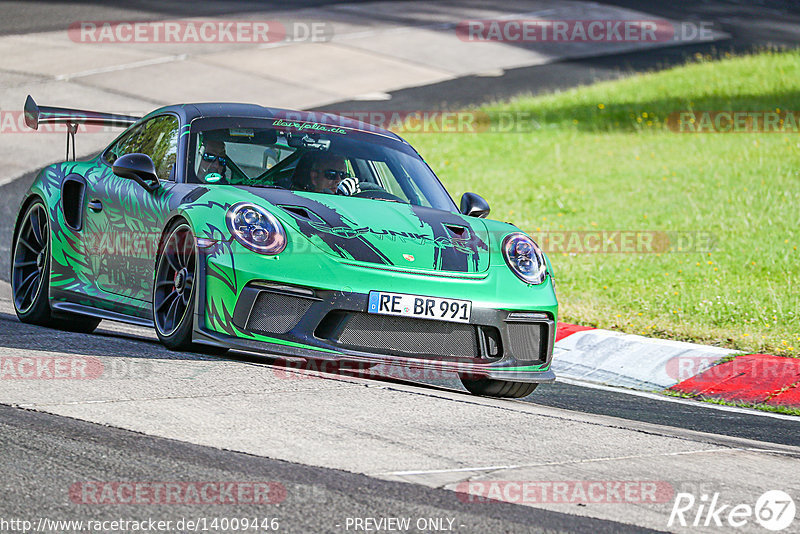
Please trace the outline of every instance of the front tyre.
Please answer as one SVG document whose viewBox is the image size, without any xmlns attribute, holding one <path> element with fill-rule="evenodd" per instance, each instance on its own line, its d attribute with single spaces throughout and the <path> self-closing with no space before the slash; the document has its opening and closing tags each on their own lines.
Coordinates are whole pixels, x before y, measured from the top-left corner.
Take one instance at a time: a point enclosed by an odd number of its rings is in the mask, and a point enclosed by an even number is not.
<svg viewBox="0 0 800 534">
<path fill-rule="evenodd" d="M 101 320 L 64 313 L 54 317 L 49 304 L 50 252 L 50 232 L 47 211 L 43 203 L 38 200 L 29 205 L 21 219 L 15 235 L 12 257 L 11 276 L 12 296 L 16 314 L 21 322 L 43 326 L 53 327 L 75 332 L 89 333 L 95 330 Z"/>
<path fill-rule="evenodd" d="M 195 289 L 198 257 L 195 238 L 188 223 L 180 222 L 170 228 L 161 244 L 157 258 L 154 282 L 153 307 L 154 322 L 159 339 L 168 349 L 178 351 L 193 351 L 208 354 L 221 355 L 227 352 L 227 348 L 196 344 L 192 342 L 194 304 L 197 293 Z"/>
<path fill-rule="evenodd" d="M 197 255 L 195 238 L 188 224 L 180 221 L 168 231 L 160 247 L 156 263 L 153 302 L 153 315 L 157 334 L 161 342 L 170 350 L 190 350 L 195 348 L 192 342 L 193 317 L 197 266 Z"/>
<path fill-rule="evenodd" d="M 465 388 L 472 394 L 482 396 L 501 398 L 522 398 L 528 396 L 535 390 L 538 385 L 537 383 L 529 383 L 515 382 L 483 378 L 478 379 L 470 378 L 460 375 L 460 379 Z"/>
</svg>

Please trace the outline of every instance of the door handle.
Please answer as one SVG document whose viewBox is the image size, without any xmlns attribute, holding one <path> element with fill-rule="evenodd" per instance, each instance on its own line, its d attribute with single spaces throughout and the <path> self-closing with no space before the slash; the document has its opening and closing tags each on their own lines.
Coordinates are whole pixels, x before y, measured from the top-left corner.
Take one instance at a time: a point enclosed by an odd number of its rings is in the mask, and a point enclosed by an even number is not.
<svg viewBox="0 0 800 534">
<path fill-rule="evenodd" d="M 102 202 L 96 199 L 93 199 L 88 203 L 88 207 L 91 211 L 96 212 L 100 212 L 103 208 Z"/>
</svg>

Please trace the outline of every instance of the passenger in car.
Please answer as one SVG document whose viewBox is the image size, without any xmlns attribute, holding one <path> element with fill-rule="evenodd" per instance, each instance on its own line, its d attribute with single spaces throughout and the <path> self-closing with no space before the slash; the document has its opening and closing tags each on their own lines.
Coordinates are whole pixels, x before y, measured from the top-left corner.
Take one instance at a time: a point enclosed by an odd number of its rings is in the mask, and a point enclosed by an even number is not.
<svg viewBox="0 0 800 534">
<path fill-rule="evenodd" d="M 360 192 L 357 178 L 348 173 L 345 158 L 339 155 L 325 152 L 312 151 L 304 153 L 299 160 L 292 178 L 292 189 L 320 193 L 350 195 Z"/>
</svg>

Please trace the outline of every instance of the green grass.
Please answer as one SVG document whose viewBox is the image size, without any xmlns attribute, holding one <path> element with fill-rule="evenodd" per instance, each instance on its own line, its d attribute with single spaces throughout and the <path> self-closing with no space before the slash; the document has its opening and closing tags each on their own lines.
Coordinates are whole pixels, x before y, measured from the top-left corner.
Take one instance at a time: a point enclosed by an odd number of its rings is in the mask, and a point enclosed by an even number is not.
<svg viewBox="0 0 800 534">
<path fill-rule="evenodd" d="M 549 254 L 556 272 L 562 321 L 666 338 L 694 341 L 750 351 L 796 356 L 800 347 L 800 176 L 800 133 L 681 134 L 669 130 L 664 123 L 669 113 L 685 110 L 800 110 L 800 52 L 769 52 L 713 62 L 702 59 L 681 67 L 538 97 L 523 97 L 481 108 L 490 115 L 511 111 L 534 119 L 526 124 L 527 133 L 435 134 L 405 134 L 455 195 L 472 190 L 488 198 L 494 218 L 509 221 L 535 235 L 556 231 L 619 230 L 669 232 L 700 231 L 713 235 L 717 243 L 710 252 L 666 251 L 662 253 Z"/>
</svg>

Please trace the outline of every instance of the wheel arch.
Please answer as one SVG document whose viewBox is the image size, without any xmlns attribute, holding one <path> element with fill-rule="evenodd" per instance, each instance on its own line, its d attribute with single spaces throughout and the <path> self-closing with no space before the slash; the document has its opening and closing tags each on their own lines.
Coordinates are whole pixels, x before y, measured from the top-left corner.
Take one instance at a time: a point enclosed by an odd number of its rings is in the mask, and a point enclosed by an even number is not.
<svg viewBox="0 0 800 534">
<path fill-rule="evenodd" d="M 159 238 L 159 247 L 158 251 L 160 252 L 160 248 L 163 243 L 165 238 L 170 230 L 181 221 L 186 223 L 188 223 L 194 234 L 195 231 L 194 226 L 189 218 L 184 211 L 178 211 L 170 214 L 166 219 Z"/>
<path fill-rule="evenodd" d="M 48 326 L 51 321 L 51 310 L 49 304 L 49 276 L 41 276 L 41 284 L 28 307 L 21 311 L 17 306 L 14 273 L 15 257 L 17 253 L 17 242 L 24 219 L 34 204 L 40 203 L 47 214 L 48 241 L 52 240 L 52 226 L 46 202 L 41 195 L 29 192 L 21 203 L 14 225 L 9 258 L 9 281 L 12 292 L 12 302 L 18 317 L 23 321 Z M 46 291 L 44 301 L 40 301 L 41 294 Z M 51 264 L 50 258 L 48 257 L 45 265 Z M 32 313 L 34 319 L 25 319 Z M 45 304 L 37 303 L 37 301 Z"/>
<path fill-rule="evenodd" d="M 152 258 L 153 272 L 153 279 L 155 279 L 158 261 L 160 255 L 165 242 L 165 240 L 171 230 L 178 224 L 182 222 L 188 223 L 194 234 L 195 232 L 194 227 L 189 219 L 183 211 L 177 211 L 172 213 L 166 218 L 159 237 L 156 249 L 156 253 Z M 155 287 L 153 287 L 153 291 L 155 291 Z"/>
<path fill-rule="evenodd" d="M 156 252 L 152 259 L 153 271 L 152 270 L 153 281 L 155 280 L 159 258 L 166 239 L 172 229 L 179 224 L 183 223 L 187 223 L 196 237 L 196 233 L 194 227 L 190 219 L 183 210 L 178 211 L 174 211 L 166 218 L 159 237 Z M 155 286 L 154 285 L 151 292 L 155 292 Z"/>
<path fill-rule="evenodd" d="M 18 210 L 15 220 L 12 238 L 12 246 L 16 241 L 21 220 L 25 213 L 35 201 L 39 201 L 46 205 L 45 201 L 39 193 L 29 193 L 22 201 Z"/>
<path fill-rule="evenodd" d="M 47 210 L 47 204 L 44 198 L 37 192 L 29 192 L 20 205 L 15 221 L 12 236 L 9 260 L 9 281 L 13 278 L 14 259 L 15 247 L 20 226 L 22 219 L 27 211 L 34 203 L 38 201 L 43 203 L 48 214 L 48 230 L 52 235 L 52 223 L 51 225 L 49 210 Z"/>
<path fill-rule="evenodd" d="M 159 275 L 159 261 L 165 251 L 169 236 L 181 225 L 187 225 L 190 233 L 196 238 L 196 232 L 191 220 L 183 210 L 171 213 L 165 220 L 158 243 L 157 253 L 154 259 L 153 267 L 153 288 L 151 308 L 156 332 L 161 342 L 171 350 L 196 350 L 197 348 L 193 342 L 194 333 L 197 329 L 197 311 L 203 307 L 199 302 L 204 297 L 205 293 L 202 289 L 203 280 L 199 279 L 193 289 L 192 297 L 193 301 L 185 312 L 192 319 L 184 326 L 185 317 L 181 319 L 180 324 L 168 334 L 162 334 L 158 324 L 158 320 L 156 316 L 157 290 L 157 282 Z M 198 254 L 196 258 L 195 276 L 202 272 L 201 259 Z M 180 336 L 180 342 L 167 341 L 177 333 L 184 331 Z"/>
<path fill-rule="evenodd" d="M 52 221 L 52 208 L 61 209 L 61 193 L 65 179 L 74 173 L 62 171 L 63 163 L 57 163 L 41 169 L 26 193 L 19 206 L 14 226 L 12 246 L 16 239 L 21 219 L 31 204 L 37 201 L 42 202 L 48 215 L 49 230 L 51 234 L 51 239 L 54 231 L 54 224 L 60 221 Z"/>
</svg>

